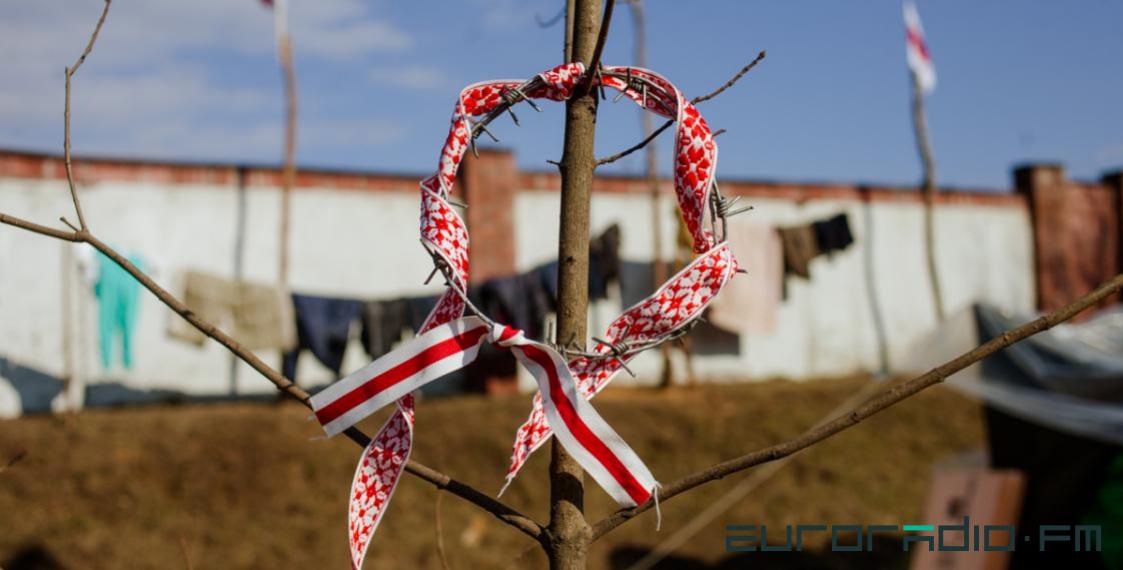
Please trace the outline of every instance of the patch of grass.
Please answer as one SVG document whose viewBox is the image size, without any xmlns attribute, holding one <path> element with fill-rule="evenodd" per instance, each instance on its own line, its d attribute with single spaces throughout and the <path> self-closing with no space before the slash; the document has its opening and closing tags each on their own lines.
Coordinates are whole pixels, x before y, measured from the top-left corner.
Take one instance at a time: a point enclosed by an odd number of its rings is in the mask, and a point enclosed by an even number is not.
<svg viewBox="0 0 1123 570">
<path fill-rule="evenodd" d="M 27 449 L 25 458 L 0 475 L 0 566 L 24 552 L 47 553 L 66 568 L 186 568 L 181 539 L 195 568 L 347 568 L 346 499 L 359 449 L 341 437 L 325 441 L 311 439 L 322 433 L 303 408 L 293 404 L 232 404 L 86 412 L 70 419 L 36 417 L 0 423 L 0 461 Z M 948 390 L 937 387 L 807 451 L 678 551 L 698 565 L 722 560 L 725 524 L 892 523 L 920 518 L 933 460 L 981 445 L 983 435 L 979 406 Z M 624 389 L 605 391 L 595 405 L 663 481 L 669 481 L 718 461 L 798 435 L 864 383 L 861 377 L 795 383 L 785 381 L 653 391 Z M 514 433 L 529 409 L 529 396 L 498 399 L 467 397 L 425 401 L 419 406 L 415 459 L 489 492 L 500 489 Z M 368 554 L 368 568 L 438 568 L 433 520 L 436 490 L 406 475 Z M 532 545 L 527 538 L 452 496 L 446 496 L 442 508 L 445 542 L 453 569 L 544 567 L 544 557 L 536 552 L 514 564 L 515 557 Z M 632 521 L 594 546 L 589 565 L 604 569 L 624 551 L 642 551 L 673 533 L 745 475 L 738 475 L 662 504 L 663 531 L 655 534 L 653 512 Z M 538 453 L 504 496 L 514 506 L 543 522 L 548 515 L 547 453 Z M 610 499 L 593 484 L 587 491 L 586 510 L 594 521 L 615 509 Z M 372 433 L 386 416 L 382 413 L 361 426 Z"/>
</svg>

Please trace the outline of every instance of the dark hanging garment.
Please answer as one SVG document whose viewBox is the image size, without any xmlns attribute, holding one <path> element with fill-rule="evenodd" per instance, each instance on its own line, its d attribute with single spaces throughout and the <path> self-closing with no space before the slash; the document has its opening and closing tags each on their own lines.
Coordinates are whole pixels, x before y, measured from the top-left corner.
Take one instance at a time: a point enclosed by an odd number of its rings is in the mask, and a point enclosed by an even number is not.
<svg viewBox="0 0 1123 570">
<path fill-rule="evenodd" d="M 818 247 L 821 253 L 829 254 L 833 252 L 843 250 L 853 244 L 854 240 L 850 228 L 847 215 L 843 212 L 827 219 L 812 223 Z"/>
<path fill-rule="evenodd" d="M 325 366 L 338 376 L 340 371 L 351 325 L 359 316 L 363 304 L 357 300 L 292 294 L 295 313 L 298 342 L 297 348 L 285 354 L 283 370 L 284 375 L 292 380 L 295 375 L 297 357 L 302 350 L 307 349 Z"/>
<path fill-rule="evenodd" d="M 795 275 L 806 279 L 810 279 L 809 262 L 820 254 L 815 232 L 811 225 L 779 228 L 783 252 L 785 275 Z"/>
<path fill-rule="evenodd" d="M 618 224 L 613 224 L 598 236 L 590 241 L 590 255 L 589 294 L 591 299 L 602 299 L 607 298 L 607 284 L 619 280 L 621 268 L 620 255 L 621 232 Z"/>
<path fill-rule="evenodd" d="M 372 301 L 364 302 L 361 315 L 362 328 L 361 341 L 370 356 L 376 359 L 390 352 L 393 346 L 401 339 L 403 330 L 408 326 L 408 316 L 409 310 L 407 300 L 403 299 Z"/>
<path fill-rule="evenodd" d="M 407 327 L 415 332 L 421 328 L 425 320 L 437 304 L 439 297 L 435 296 L 425 296 L 421 297 L 413 297 L 404 299 L 406 306 L 406 319 Z"/>
<path fill-rule="evenodd" d="M 480 305 L 485 312 L 502 322 L 525 332 L 529 337 L 540 338 L 544 329 L 546 317 L 554 308 L 554 303 L 543 283 L 542 276 L 536 270 L 519 275 L 492 279 L 485 282 L 479 289 Z"/>
</svg>

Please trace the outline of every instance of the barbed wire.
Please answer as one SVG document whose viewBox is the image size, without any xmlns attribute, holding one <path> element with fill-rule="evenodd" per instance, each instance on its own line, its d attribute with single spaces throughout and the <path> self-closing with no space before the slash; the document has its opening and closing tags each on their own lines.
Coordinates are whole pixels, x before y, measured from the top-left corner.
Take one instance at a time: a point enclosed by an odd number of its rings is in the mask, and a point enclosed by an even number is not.
<svg viewBox="0 0 1123 570">
<path fill-rule="evenodd" d="M 671 330 L 642 341 L 618 340 L 614 342 L 595 336 L 590 338 L 598 345 L 598 349 L 591 350 L 576 344 L 576 339 L 561 343 L 553 333 L 547 343 L 569 360 L 575 357 L 593 361 L 616 360 L 622 368 L 634 377 L 635 373 L 625 364 L 637 355 L 683 337 L 704 320 L 700 312 Z M 480 119 L 474 121 L 468 116 L 470 149 L 478 159 L 476 140 L 483 133 L 496 142 L 500 140 L 486 127 L 506 113 L 517 127 L 521 125 L 513 108 L 524 101 L 536 111 L 542 111 L 527 94 L 546 85 L 541 77 L 537 75 L 513 87 L 504 89 L 501 94 L 502 101 Z M 670 107 L 665 101 L 677 99 L 677 95 L 641 74 L 633 73 L 633 67 L 608 69 L 598 66 L 596 75 L 622 80 L 624 84 L 614 101 L 631 92 L 647 113 L 655 110 L 648 105 L 649 101 L 667 116 L 677 117 L 677 110 Z M 444 256 L 422 239 L 423 246 L 433 260 L 434 268 L 424 283 L 428 284 L 438 272 L 443 276 L 446 286 L 460 298 L 468 312 L 492 327 L 503 326 L 490 317 L 471 300 L 468 292 Z M 709 196 L 709 223 L 717 244 L 725 242 L 729 236 L 727 218 L 751 210 L 752 206 L 733 209 L 740 197 L 729 199 L 722 194 L 715 175 Z M 455 202 L 445 195 L 445 201 L 465 209 L 468 205 Z M 597 80 L 598 87 L 603 85 L 603 80 Z M 605 98 L 602 90 L 600 97 Z"/>
</svg>

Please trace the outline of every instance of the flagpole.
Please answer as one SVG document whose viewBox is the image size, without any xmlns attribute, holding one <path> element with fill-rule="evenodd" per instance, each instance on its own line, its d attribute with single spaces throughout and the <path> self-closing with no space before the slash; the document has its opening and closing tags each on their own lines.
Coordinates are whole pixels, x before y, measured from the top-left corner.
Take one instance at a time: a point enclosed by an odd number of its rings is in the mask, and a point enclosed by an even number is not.
<svg viewBox="0 0 1123 570">
<path fill-rule="evenodd" d="M 281 67 L 285 102 L 286 106 L 282 181 L 279 234 L 278 284 L 284 287 L 288 285 L 289 273 L 289 258 L 291 194 L 295 181 L 295 157 L 297 102 L 296 83 L 292 50 L 292 44 L 287 23 L 287 1 L 279 0 L 274 4 L 276 38 L 279 62 Z"/>
<path fill-rule="evenodd" d="M 914 71 L 910 73 L 912 81 L 912 115 L 917 148 L 922 163 L 922 190 L 924 202 L 924 234 L 927 263 L 937 320 L 944 321 L 945 313 L 935 251 L 934 208 L 936 190 L 935 177 L 935 167 L 927 127 L 923 91 L 918 74 Z"/>
<path fill-rule="evenodd" d="M 651 204 L 652 222 L 651 220 L 653 256 L 652 286 L 655 290 L 667 279 L 665 262 L 663 258 L 663 243 L 662 204 L 658 179 L 657 160 L 657 146 L 655 140 L 650 140 L 645 149 L 645 164 L 644 177 L 647 183 Z M 629 4 L 633 18 L 634 36 L 634 59 L 636 67 L 647 68 L 646 39 L 646 30 L 643 0 L 632 0 Z M 659 377 L 659 385 L 666 388 L 674 384 L 674 377 L 669 344 L 664 344 L 660 349 L 662 368 Z M 652 113 L 644 111 L 641 115 L 641 122 L 644 139 L 648 138 L 654 130 Z"/>
</svg>

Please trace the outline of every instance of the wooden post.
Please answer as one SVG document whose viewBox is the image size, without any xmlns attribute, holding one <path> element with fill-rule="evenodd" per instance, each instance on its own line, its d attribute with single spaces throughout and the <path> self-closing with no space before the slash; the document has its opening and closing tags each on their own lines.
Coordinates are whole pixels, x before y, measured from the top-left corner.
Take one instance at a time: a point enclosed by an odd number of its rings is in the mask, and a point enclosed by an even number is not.
<svg viewBox="0 0 1123 570">
<path fill-rule="evenodd" d="M 648 186 L 651 203 L 651 218 L 653 256 L 652 287 L 657 288 L 667 279 L 665 262 L 662 256 L 663 246 L 663 235 L 660 194 L 657 166 L 657 144 L 653 138 L 645 147 L 645 176 Z M 633 0 L 629 5 L 633 17 L 634 37 L 634 59 L 636 67 L 647 68 L 646 49 L 646 30 L 643 0 Z M 660 386 L 667 387 L 673 384 L 673 372 L 669 345 L 664 344 L 660 349 L 662 368 L 660 375 Z M 654 129 L 652 114 L 646 110 L 641 113 L 641 122 L 644 139 L 649 138 Z"/>
<path fill-rule="evenodd" d="M 560 163 L 561 185 L 561 213 L 559 237 L 559 274 L 556 342 L 564 347 L 574 344 L 584 350 L 587 336 L 589 216 L 590 192 L 596 160 L 594 154 L 595 121 L 597 108 L 597 90 L 593 88 L 576 94 L 567 101 L 563 153 Z M 553 438 L 550 471 L 551 495 L 549 562 L 552 570 L 569 570 L 584 569 L 591 537 L 591 529 L 583 514 L 584 499 L 583 472 L 579 465 Z M 573 17 L 569 23 L 573 28 L 572 47 L 573 60 L 590 65 L 600 24 L 601 0 L 568 0 Z"/>
<path fill-rule="evenodd" d="M 934 221 L 934 204 L 936 191 L 934 162 L 927 130 L 922 90 L 917 75 L 912 73 L 913 103 L 912 107 L 913 121 L 918 151 L 922 164 L 922 188 L 924 199 L 924 223 L 926 256 L 935 309 L 938 321 L 944 321 L 945 314 L 935 252 Z"/>
<path fill-rule="evenodd" d="M 296 133 L 297 100 L 294 67 L 290 35 L 286 32 L 278 38 L 278 53 L 282 70 L 286 108 L 283 170 L 279 243 L 278 283 L 282 286 L 288 285 L 289 269 L 289 241 L 291 191 L 295 180 L 295 164 L 294 160 Z"/>
</svg>

